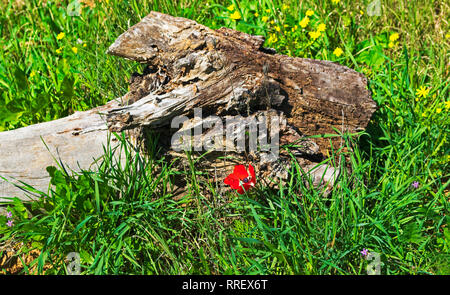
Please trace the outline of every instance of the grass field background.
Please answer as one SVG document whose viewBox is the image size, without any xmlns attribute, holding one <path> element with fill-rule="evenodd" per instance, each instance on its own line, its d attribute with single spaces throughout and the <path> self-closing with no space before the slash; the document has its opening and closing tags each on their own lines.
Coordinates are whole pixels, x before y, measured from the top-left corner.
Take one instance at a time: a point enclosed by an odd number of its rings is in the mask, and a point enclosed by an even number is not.
<svg viewBox="0 0 450 295">
<path fill-rule="evenodd" d="M 124 0 L 83 1 L 79 7 L 68 1 L 21 0 L 12 1 L 0 0 L 0 132 L 58 118 L 103 104 L 126 93 L 130 74 L 142 71 L 142 65 L 104 54 L 106 50 L 118 36 L 153 10 L 188 18 L 215 29 L 223 26 L 266 37 L 265 46 L 274 48 L 280 53 L 293 56 L 336 61 L 367 75 L 373 98 L 379 107 L 365 132 L 353 137 L 342 135 L 346 146 L 353 149 L 348 162 L 342 157 L 341 165 L 351 166 L 352 173 L 342 173 L 330 197 L 324 197 L 322 190 L 305 187 L 299 167 L 293 164 L 287 185 L 276 192 L 260 186 L 243 196 L 232 193 L 222 194 L 216 191 L 214 182 L 199 182 L 195 168 L 182 172 L 173 171 L 170 162 L 157 156 L 157 138 L 150 156 L 128 154 L 126 167 L 112 160 L 114 151 L 105 146 L 105 158 L 98 172 L 69 173 L 57 166 L 47 169 L 52 177 L 53 191 L 31 206 L 17 200 L 6 206 L 12 217 L 0 216 L 0 258 L 9 246 L 14 245 L 20 258 L 36 248 L 41 255 L 23 268 L 22 273 L 65 273 L 65 258 L 69 252 L 80 252 L 83 274 L 365 274 L 369 262 L 360 254 L 363 249 L 380 254 L 382 274 L 450 274 L 449 189 L 449 83 L 450 7 L 447 1 L 381 1 L 380 16 L 373 16 L 368 7 L 372 1 L 277 1 L 273 0 L 245 1 L 150 1 Z M 166 188 L 176 176 L 188 179 L 188 196 L 175 201 Z M 122 148 L 129 151 L 131 147 L 122 139 Z"/>
</svg>

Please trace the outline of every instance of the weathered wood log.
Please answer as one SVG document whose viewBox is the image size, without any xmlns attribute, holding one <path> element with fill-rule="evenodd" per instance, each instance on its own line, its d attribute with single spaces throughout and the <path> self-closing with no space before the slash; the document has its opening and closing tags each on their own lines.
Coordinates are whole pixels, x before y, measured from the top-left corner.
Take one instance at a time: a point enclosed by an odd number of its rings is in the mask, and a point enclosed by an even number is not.
<svg viewBox="0 0 450 295">
<path fill-rule="evenodd" d="M 329 139 L 306 139 L 305 136 L 329 133 L 335 133 L 333 127 L 348 133 L 365 128 L 376 108 L 368 90 L 366 78 L 362 74 L 333 62 L 289 57 L 276 54 L 274 50 L 262 47 L 265 38 L 258 36 L 253 36 L 225 28 L 213 30 L 190 20 L 152 12 L 122 35 L 109 48 L 108 53 L 146 64 L 145 73 L 133 75 L 129 92 L 119 102 L 113 101 L 101 107 L 85 112 L 80 112 L 63 119 L 0 133 L 0 176 L 19 179 L 45 191 L 48 187 L 48 176 L 45 168 L 54 164 L 54 160 L 42 141 L 71 168 L 76 170 L 89 168 L 94 158 L 101 157 L 108 133 L 126 130 L 136 130 L 135 134 L 143 134 L 143 130 L 153 130 L 164 134 L 161 144 L 167 154 L 176 157 L 184 153 L 173 151 L 173 142 L 168 141 L 177 130 L 169 129 L 173 118 L 182 115 L 191 116 L 195 108 L 201 108 L 204 115 L 217 115 L 224 123 L 227 118 L 252 119 L 267 115 L 279 118 L 279 133 L 280 144 L 301 143 L 296 149 L 295 155 L 307 170 L 324 172 L 323 167 L 313 169 L 314 163 L 323 158 L 329 145 Z M 241 161 L 258 161 L 260 174 L 264 170 L 273 176 L 285 173 L 290 156 L 281 152 L 279 161 L 266 161 L 260 153 L 244 153 L 237 151 L 235 160 L 219 161 L 217 153 L 210 153 L 201 166 L 206 169 L 214 169 L 217 179 L 217 169 L 221 166 L 221 176 L 228 173 L 234 163 Z M 4 197 L 23 196 L 22 192 L 0 179 L 0 200 Z M 188 131 L 196 121 L 188 120 L 183 127 Z M 203 131 L 198 140 L 202 142 L 209 130 Z M 335 177 L 334 169 L 328 176 Z M 227 139 L 220 144 L 226 147 Z"/>
<path fill-rule="evenodd" d="M 108 131 L 104 114 L 109 110 L 118 106 L 118 102 L 113 101 L 103 106 L 84 112 L 77 112 L 70 116 L 57 120 L 38 124 L 0 133 L 0 177 L 4 177 L 7 181 L 0 178 L 0 202 L 9 201 L 5 198 L 17 197 L 25 200 L 29 199 L 20 188 L 14 187 L 13 183 L 21 185 L 20 180 L 43 192 L 47 192 L 50 179 L 46 166 L 57 166 L 60 160 L 68 170 L 78 171 L 82 168 L 87 169 L 103 155 L 103 146 L 107 146 Z M 29 195 L 33 200 L 36 195 Z"/>
<path fill-rule="evenodd" d="M 195 106 L 219 115 L 245 113 L 248 104 L 254 109 L 273 107 L 281 110 L 286 114 L 289 123 L 306 135 L 334 133 L 333 128 L 341 129 L 344 122 L 345 130 L 351 132 L 365 128 L 376 106 L 367 89 L 367 80 L 362 74 L 333 62 L 296 58 L 275 54 L 271 50 L 263 48 L 264 39 L 260 36 L 254 36 L 224 28 L 214 31 L 193 21 L 153 12 L 139 23 L 120 36 L 109 49 L 108 53 L 147 64 L 150 74 L 144 76 L 153 82 L 139 93 L 148 94 L 141 97 L 135 90 L 134 96 L 129 98 L 131 104 L 111 111 L 108 115 L 108 123 L 111 130 L 116 131 L 143 125 L 156 128 L 170 123 L 170 119 L 177 115 L 191 112 Z M 323 146 L 329 145 L 327 141 L 323 141 Z"/>
</svg>

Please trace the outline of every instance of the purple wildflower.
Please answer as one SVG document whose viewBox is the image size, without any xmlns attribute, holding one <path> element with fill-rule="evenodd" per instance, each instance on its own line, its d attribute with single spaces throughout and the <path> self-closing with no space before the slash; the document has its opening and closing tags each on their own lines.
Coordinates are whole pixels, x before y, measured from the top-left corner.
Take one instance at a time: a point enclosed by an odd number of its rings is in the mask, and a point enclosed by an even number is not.
<svg viewBox="0 0 450 295">
<path fill-rule="evenodd" d="M 10 219 L 7 223 L 8 228 L 9 227 L 12 227 L 13 221 L 11 220 Z"/>
<path fill-rule="evenodd" d="M 364 248 L 362 248 L 364 249 L 360 252 L 363 257 L 364 255 L 364 257 L 368 255 L 368 250 Z"/>
<path fill-rule="evenodd" d="M 12 218 L 12 213 L 13 212 L 9 211 L 6 213 L 6 217 L 8 218 Z"/>
<path fill-rule="evenodd" d="M 417 189 L 419 186 L 419 182 L 415 181 L 410 185 L 414 188 Z"/>
</svg>

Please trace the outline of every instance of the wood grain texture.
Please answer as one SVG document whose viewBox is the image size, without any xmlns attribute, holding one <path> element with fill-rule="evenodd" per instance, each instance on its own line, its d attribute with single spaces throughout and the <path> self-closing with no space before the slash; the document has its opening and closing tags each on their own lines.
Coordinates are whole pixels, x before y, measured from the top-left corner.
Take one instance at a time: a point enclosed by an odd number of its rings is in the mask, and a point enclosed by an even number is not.
<svg viewBox="0 0 450 295">
<path fill-rule="evenodd" d="M 166 141 L 175 133 L 169 127 L 172 119 L 179 115 L 192 115 L 194 108 L 202 108 L 203 116 L 216 115 L 224 119 L 236 116 L 242 116 L 248 119 L 271 112 L 280 116 L 282 123 L 279 143 L 286 144 L 299 140 L 304 143 L 304 147 L 298 150 L 296 156 L 307 171 L 319 171 L 334 180 L 338 171 L 331 167 L 314 168 L 329 148 L 329 139 L 303 139 L 309 135 L 335 133 L 333 127 L 343 131 L 354 132 L 366 127 L 376 107 L 367 88 L 367 80 L 363 75 L 347 67 L 332 62 L 289 57 L 277 54 L 273 49 L 263 48 L 264 37 L 254 36 L 224 28 L 215 31 L 188 19 L 152 12 L 121 35 L 109 48 L 107 53 L 145 64 L 145 71 L 141 74 L 133 74 L 130 83 L 130 91 L 124 95 L 120 103 L 115 101 L 89 111 L 76 113 L 66 118 L 0 133 L 0 176 L 23 181 L 43 191 L 48 189 L 49 178 L 45 167 L 56 165 L 52 153 L 72 170 L 89 169 L 94 160 L 101 157 L 109 133 L 129 130 L 138 137 L 147 131 L 163 133 L 160 144 L 167 156 L 182 157 L 170 150 L 170 143 Z M 226 163 L 217 160 L 218 154 L 212 153 L 201 163 L 204 169 L 215 170 L 225 167 L 216 178 L 228 174 L 235 161 L 253 161 L 265 164 L 261 155 L 236 155 L 238 160 Z M 258 167 L 259 174 L 264 177 L 285 175 L 290 156 L 281 154 L 279 161 Z M 0 179 L 0 202 L 6 197 L 24 197 L 23 192 Z M 339 146 L 338 137 L 332 144 Z M 42 141 L 46 142 L 49 152 Z"/>
<path fill-rule="evenodd" d="M 215 31 L 189 20 L 152 12 L 140 22 L 121 35 L 109 49 L 108 53 L 147 64 L 149 72 L 144 79 L 160 81 L 163 74 L 165 83 L 159 83 L 158 87 L 139 92 L 135 90 L 128 105 L 111 111 L 108 115 L 108 123 L 111 130 L 117 131 L 143 125 L 155 128 L 170 124 L 170 119 L 177 115 L 190 113 L 195 106 L 219 115 L 244 113 L 249 103 L 254 111 L 268 106 L 282 110 L 288 118 L 289 123 L 306 135 L 334 133 L 333 127 L 339 129 L 344 125 L 345 131 L 354 132 L 366 127 L 376 107 L 367 88 L 367 80 L 363 75 L 349 68 L 332 62 L 291 57 L 275 54 L 270 50 L 261 47 L 265 40 L 260 36 L 254 36 L 224 28 Z M 326 139 L 319 143 L 324 149 L 328 144 Z M 264 66 L 268 70 L 264 74 Z"/>
<path fill-rule="evenodd" d="M 68 170 L 80 171 L 80 169 L 89 169 L 95 160 L 100 158 L 103 153 L 103 148 L 107 143 L 108 131 L 105 118 L 101 114 L 118 105 L 118 102 L 112 102 L 104 106 L 83 112 L 78 112 L 70 116 L 57 120 L 33 125 L 15 130 L 0 133 L 0 175 L 11 182 L 0 179 L 0 202 L 8 201 L 4 198 L 18 197 L 27 201 L 28 198 L 23 191 L 16 187 L 12 183 L 20 184 L 19 180 L 31 185 L 39 191 L 48 192 L 50 177 L 45 167 L 58 165 L 56 161 L 62 161 Z"/>
</svg>

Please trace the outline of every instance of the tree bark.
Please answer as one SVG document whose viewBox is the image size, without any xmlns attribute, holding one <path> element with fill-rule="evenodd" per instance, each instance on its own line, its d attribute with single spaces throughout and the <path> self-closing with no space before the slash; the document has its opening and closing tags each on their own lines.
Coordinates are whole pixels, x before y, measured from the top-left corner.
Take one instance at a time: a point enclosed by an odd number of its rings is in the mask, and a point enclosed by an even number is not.
<svg viewBox="0 0 450 295">
<path fill-rule="evenodd" d="M 26 196 L 22 190 L 12 184 L 22 185 L 20 181 L 27 183 L 39 191 L 48 192 L 50 177 L 45 167 L 55 166 L 62 162 L 67 170 L 79 171 L 81 167 L 88 170 L 103 155 L 103 146 L 107 145 L 108 132 L 106 120 L 103 114 L 118 106 L 118 102 L 113 101 L 103 106 L 84 112 L 77 112 L 72 115 L 61 119 L 29 126 L 18 129 L 0 133 L 0 202 L 9 201 L 5 198 L 17 197 L 26 200 L 30 197 L 34 199 L 39 195 L 33 194 Z"/>
<path fill-rule="evenodd" d="M 176 132 L 169 127 L 173 118 L 180 115 L 191 116 L 195 108 L 201 108 L 204 116 L 213 115 L 219 116 L 225 122 L 226 118 L 252 119 L 262 115 L 276 116 L 280 118 L 280 144 L 302 142 L 295 155 L 309 171 L 321 171 L 332 179 L 337 172 L 327 173 L 320 167 L 315 167 L 329 148 L 329 139 L 321 138 L 307 139 L 306 136 L 330 133 L 335 133 L 334 128 L 346 132 L 355 132 L 366 127 L 376 107 L 367 88 L 367 80 L 362 74 L 333 62 L 290 57 L 278 54 L 272 49 L 262 47 L 265 38 L 258 36 L 253 36 L 225 28 L 213 30 L 188 19 L 174 17 L 156 12 L 152 12 L 122 35 L 109 48 L 108 53 L 146 64 L 144 74 L 134 74 L 131 80 L 130 91 L 119 101 L 114 101 L 93 110 L 76 113 L 63 119 L 0 133 L 0 176 L 16 178 L 44 191 L 48 189 L 48 175 L 45 168 L 56 163 L 44 144 L 70 168 L 76 170 L 90 168 L 93 161 L 101 156 L 109 133 L 127 130 L 139 130 L 134 134 L 142 134 L 142 130 L 150 130 L 163 133 L 166 140 L 161 141 L 166 153 L 175 157 L 180 156 L 171 149 L 171 143 L 166 141 Z M 261 176 L 264 170 L 272 176 L 286 174 L 289 156 L 285 154 L 283 168 L 276 170 L 282 160 L 265 162 L 260 154 L 236 153 L 237 160 L 227 162 L 222 168 L 221 177 L 230 171 L 233 164 L 242 161 L 259 161 Z M 0 197 L 23 197 L 23 192 L 0 179 Z M 217 153 L 211 153 L 208 159 L 202 163 L 204 169 L 218 169 Z M 183 128 L 193 128 L 194 120 L 188 120 Z M 339 146 L 339 137 L 332 140 L 334 147 Z"/>
</svg>

